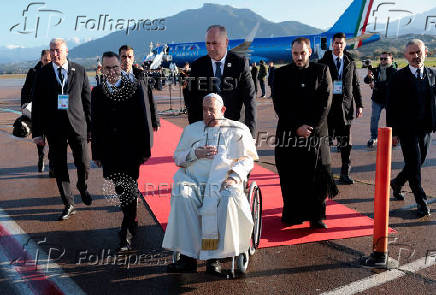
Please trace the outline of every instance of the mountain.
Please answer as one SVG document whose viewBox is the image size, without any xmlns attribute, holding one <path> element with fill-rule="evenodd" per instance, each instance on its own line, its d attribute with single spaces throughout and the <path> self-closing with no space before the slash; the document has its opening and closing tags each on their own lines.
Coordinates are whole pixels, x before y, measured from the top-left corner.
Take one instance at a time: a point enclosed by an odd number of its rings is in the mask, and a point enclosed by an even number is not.
<svg viewBox="0 0 436 295">
<path fill-rule="evenodd" d="M 126 35 L 125 31 L 114 32 L 104 37 L 79 45 L 70 51 L 70 57 L 91 57 L 99 56 L 105 51 L 111 50 L 117 52 L 119 47 L 124 44 L 128 44 L 136 50 L 137 60 L 140 60 L 148 50 L 150 41 L 162 43 L 168 43 L 191 42 L 204 40 L 206 30 L 209 25 L 214 24 L 221 24 L 225 25 L 228 31 L 229 38 L 234 39 L 241 38 L 245 38 L 256 25 L 259 21 L 259 27 L 255 37 L 273 37 L 302 34 L 314 34 L 322 32 L 321 30 L 295 21 L 287 21 L 276 23 L 267 20 L 261 16 L 248 9 L 237 9 L 227 5 L 223 5 L 207 3 L 198 9 L 191 9 L 185 10 L 173 16 L 165 18 L 164 24 L 167 29 L 159 31 L 146 31 L 141 29 L 138 31 L 134 31 Z"/>
<path fill-rule="evenodd" d="M 378 41 L 373 43 L 367 44 L 353 51 L 358 52 L 358 56 L 355 57 L 363 59 L 377 57 L 384 51 L 389 51 L 393 53 L 394 57 L 403 57 L 404 49 L 405 45 L 410 39 L 417 38 L 422 40 L 430 51 L 429 53 L 434 56 L 436 52 L 432 52 L 436 49 L 436 36 L 434 35 L 406 34 L 408 35 L 402 35 L 398 37 L 394 38 L 382 38 Z"/>
</svg>

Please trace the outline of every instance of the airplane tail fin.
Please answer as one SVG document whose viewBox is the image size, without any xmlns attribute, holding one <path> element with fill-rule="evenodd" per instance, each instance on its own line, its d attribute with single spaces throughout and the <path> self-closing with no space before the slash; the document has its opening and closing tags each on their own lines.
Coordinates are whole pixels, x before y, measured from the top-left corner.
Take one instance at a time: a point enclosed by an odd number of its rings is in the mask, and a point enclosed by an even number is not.
<svg viewBox="0 0 436 295">
<path fill-rule="evenodd" d="M 367 28 L 368 20 L 374 0 L 354 0 L 341 16 L 338 20 L 327 32 L 330 33 L 343 32 L 347 34 L 347 35 L 352 34 L 357 41 L 353 44 L 349 44 L 351 48 L 359 48 L 362 44 L 362 39 L 358 37 L 363 37 Z"/>
</svg>

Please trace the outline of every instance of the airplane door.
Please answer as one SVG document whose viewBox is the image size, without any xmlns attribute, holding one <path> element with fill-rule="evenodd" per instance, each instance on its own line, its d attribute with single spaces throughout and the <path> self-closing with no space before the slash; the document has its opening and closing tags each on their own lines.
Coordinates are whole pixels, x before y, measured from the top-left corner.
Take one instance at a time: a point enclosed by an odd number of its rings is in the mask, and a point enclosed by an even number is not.
<svg viewBox="0 0 436 295">
<path fill-rule="evenodd" d="M 315 36 L 314 49 L 318 59 L 321 59 L 325 53 L 328 49 L 327 37 L 323 36 L 317 36 L 316 38 Z"/>
</svg>

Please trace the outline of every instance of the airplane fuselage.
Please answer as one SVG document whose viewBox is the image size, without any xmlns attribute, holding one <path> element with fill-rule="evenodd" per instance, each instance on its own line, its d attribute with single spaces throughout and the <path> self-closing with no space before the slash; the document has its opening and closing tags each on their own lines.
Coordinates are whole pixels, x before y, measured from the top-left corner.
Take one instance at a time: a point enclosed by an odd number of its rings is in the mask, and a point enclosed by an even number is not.
<svg viewBox="0 0 436 295">
<path fill-rule="evenodd" d="M 307 37 L 310 41 L 313 52 L 311 57 L 315 59 L 321 58 L 326 50 L 332 48 L 333 34 L 325 32 L 320 34 L 310 35 L 304 35 L 280 37 L 268 38 L 255 38 L 245 52 L 251 62 L 259 62 L 260 60 L 285 63 L 291 62 L 291 44 L 294 39 L 300 37 Z M 198 58 L 207 54 L 207 50 L 204 42 L 185 42 L 187 43 L 168 44 L 166 55 L 171 56 L 173 62 L 179 67 L 183 66 L 185 62 L 191 63 Z M 228 50 L 231 50 L 244 42 L 244 39 L 234 39 L 229 41 Z M 363 40 L 362 44 L 373 42 L 379 40 L 379 35 L 375 35 Z M 154 49 L 154 53 L 158 54 L 164 50 L 164 46 L 160 46 Z M 352 34 L 347 34 L 347 38 L 353 38 Z"/>
</svg>

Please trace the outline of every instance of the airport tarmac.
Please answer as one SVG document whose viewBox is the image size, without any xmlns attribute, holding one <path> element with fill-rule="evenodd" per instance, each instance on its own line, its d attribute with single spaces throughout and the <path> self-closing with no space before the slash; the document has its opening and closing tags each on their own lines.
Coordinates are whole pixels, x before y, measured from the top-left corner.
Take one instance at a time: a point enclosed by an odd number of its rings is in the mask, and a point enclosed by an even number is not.
<svg viewBox="0 0 436 295">
<path fill-rule="evenodd" d="M 139 204 L 138 213 L 140 227 L 134 251 L 129 254 L 130 265 L 107 263 L 98 257 L 103 253 L 112 253 L 118 245 L 118 232 L 122 217 L 121 211 L 106 200 L 102 191 L 103 180 L 101 170 L 92 165 L 89 180 L 89 191 L 95 197 L 92 206 L 82 204 L 76 190 L 78 213 L 69 220 L 61 222 L 55 220 L 63 209 L 54 178 L 50 179 L 47 172 L 39 174 L 36 167 L 37 151 L 30 138 L 20 139 L 11 136 L 12 124 L 18 115 L 21 84 L 19 80 L 4 82 L 0 78 L 0 217 L 2 229 L 0 235 L 0 294 L 44 294 L 48 290 L 53 294 L 324 294 L 436 294 L 436 178 L 436 136 L 434 136 L 429 154 L 422 170 L 422 182 L 429 199 L 432 216 L 416 219 L 413 195 L 406 184 L 406 199 L 400 202 L 390 198 L 390 226 L 398 232 L 390 237 L 389 256 L 399 262 L 398 268 L 387 271 L 362 268 L 357 261 L 372 252 L 372 236 L 259 249 L 251 258 L 247 275 L 233 280 L 206 275 L 204 262 L 200 262 L 198 274 L 167 274 L 165 270 L 172 254 L 160 248 L 164 232 L 142 199 Z M 369 122 L 371 113 L 370 88 L 362 82 L 361 88 L 365 106 L 363 118 L 353 120 L 352 176 L 357 182 L 350 186 L 339 186 L 340 192 L 335 201 L 372 218 L 374 189 L 376 149 L 369 150 L 366 145 L 369 135 Z M 258 98 L 258 131 L 274 134 L 277 121 L 270 98 Z M 259 164 L 275 172 L 273 148 L 264 143 L 257 148 L 260 158 Z M 168 110 L 170 94 L 167 87 L 162 91 L 154 91 L 159 112 Z M 404 165 L 401 150 L 395 147 L 392 154 L 392 177 L 396 175 Z M 162 118 L 182 127 L 187 125 L 186 115 L 167 112 Z M 179 110 L 180 92 L 178 88 L 171 91 L 172 109 Z M 339 175 L 340 155 L 332 150 L 333 174 Z M 76 176 L 71 153 L 68 154 L 71 182 L 75 184 Z M 43 251 L 52 258 L 47 265 Z M 34 258 L 38 258 L 38 271 L 34 266 Z M 383 111 L 381 125 L 385 123 Z M 363 77 L 365 70 L 358 70 Z M 224 266 L 230 268 L 230 263 L 226 262 Z"/>
</svg>

